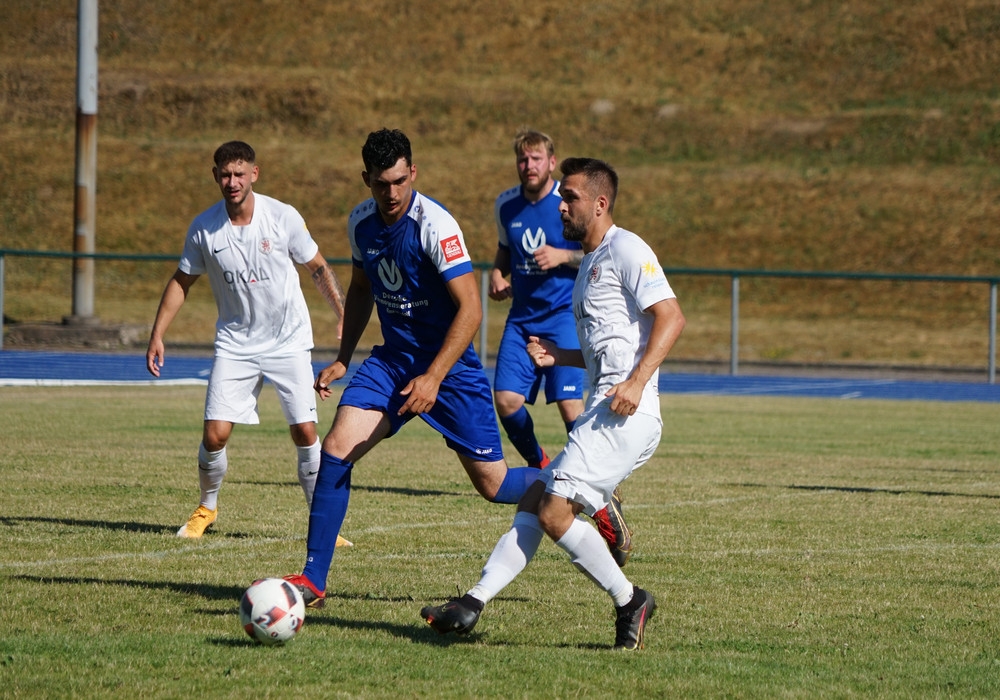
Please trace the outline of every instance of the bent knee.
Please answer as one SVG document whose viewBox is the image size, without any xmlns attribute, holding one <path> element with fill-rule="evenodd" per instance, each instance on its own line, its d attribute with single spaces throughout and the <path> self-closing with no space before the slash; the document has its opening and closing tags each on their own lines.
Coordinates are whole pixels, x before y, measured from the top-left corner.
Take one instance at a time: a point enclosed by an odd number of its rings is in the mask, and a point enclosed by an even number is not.
<svg viewBox="0 0 1000 700">
<path fill-rule="evenodd" d="M 562 497 L 548 494 L 539 501 L 538 514 L 539 525 L 548 537 L 556 541 L 562 538 L 572 525 L 577 516 L 582 510 L 582 506 Z"/>
<path fill-rule="evenodd" d="M 495 393 L 494 402 L 498 413 L 503 417 L 509 416 L 519 410 L 525 403 L 525 397 L 515 392 L 509 391 L 499 391 Z"/>
<path fill-rule="evenodd" d="M 489 462 L 474 461 L 467 458 L 459 458 L 477 492 L 485 499 L 490 502 L 496 503 L 501 491 L 508 469 L 505 461 Z"/>
</svg>

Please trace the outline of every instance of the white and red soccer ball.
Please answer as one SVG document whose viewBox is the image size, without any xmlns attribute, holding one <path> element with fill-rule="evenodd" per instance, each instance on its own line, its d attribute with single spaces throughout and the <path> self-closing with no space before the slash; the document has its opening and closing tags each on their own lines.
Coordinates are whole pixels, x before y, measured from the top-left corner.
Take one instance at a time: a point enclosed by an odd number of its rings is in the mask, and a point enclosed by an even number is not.
<svg viewBox="0 0 1000 700">
<path fill-rule="evenodd" d="M 282 645 L 293 639 L 302 627 L 305 619 L 305 606 L 303 598 L 297 588 L 284 579 L 276 578 L 267 578 L 254 581 L 242 596 L 239 609 L 240 624 L 250 637 L 265 645 Z"/>
</svg>

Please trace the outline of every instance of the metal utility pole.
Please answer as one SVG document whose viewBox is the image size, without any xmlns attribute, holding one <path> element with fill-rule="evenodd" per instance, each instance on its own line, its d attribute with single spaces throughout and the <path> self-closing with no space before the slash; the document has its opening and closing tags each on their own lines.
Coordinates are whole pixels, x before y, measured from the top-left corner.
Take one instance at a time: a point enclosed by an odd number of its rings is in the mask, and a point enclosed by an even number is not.
<svg viewBox="0 0 1000 700">
<path fill-rule="evenodd" d="M 74 253 L 95 253 L 98 77 L 98 0 L 78 0 L 78 60 L 76 146 L 76 171 Z M 94 258 L 73 258 L 73 303 L 72 316 L 63 320 L 67 323 L 94 323 Z"/>
</svg>

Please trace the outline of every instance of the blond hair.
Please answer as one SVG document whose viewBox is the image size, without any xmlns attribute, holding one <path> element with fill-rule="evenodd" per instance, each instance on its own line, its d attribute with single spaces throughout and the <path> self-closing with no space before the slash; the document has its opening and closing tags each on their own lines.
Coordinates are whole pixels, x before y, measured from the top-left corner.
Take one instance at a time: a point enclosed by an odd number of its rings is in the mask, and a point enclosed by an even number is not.
<svg viewBox="0 0 1000 700">
<path fill-rule="evenodd" d="M 515 136 L 513 143 L 513 147 L 515 154 L 519 156 L 529 149 L 544 146 L 549 157 L 553 156 L 555 152 L 554 144 L 551 138 L 546 134 L 537 130 L 525 129 L 521 129 Z"/>
</svg>

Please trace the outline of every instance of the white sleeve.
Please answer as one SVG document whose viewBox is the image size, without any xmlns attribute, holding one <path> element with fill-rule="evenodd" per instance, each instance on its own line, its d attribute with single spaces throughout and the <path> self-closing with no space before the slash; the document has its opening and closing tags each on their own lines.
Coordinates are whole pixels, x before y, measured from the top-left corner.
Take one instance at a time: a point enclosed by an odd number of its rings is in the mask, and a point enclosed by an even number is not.
<svg viewBox="0 0 1000 700">
<path fill-rule="evenodd" d="M 463 234 L 456 220 L 445 210 L 439 206 L 425 200 L 423 204 L 424 211 L 419 223 L 422 249 L 446 279 L 451 279 L 448 271 L 463 264 L 471 265 L 471 258 L 465 244 Z"/>
<path fill-rule="evenodd" d="M 633 234 L 628 237 L 619 236 L 615 248 L 615 256 L 623 284 L 633 295 L 640 309 L 645 310 L 657 302 L 676 297 L 653 250 L 638 236 Z"/>
<path fill-rule="evenodd" d="M 301 214 L 293 207 L 287 206 L 283 213 L 282 222 L 283 230 L 288 234 L 288 250 L 293 261 L 299 264 L 304 264 L 312 260 L 319 250 L 318 245 L 312 237 Z"/>
<path fill-rule="evenodd" d="M 360 263 L 363 259 L 362 253 L 356 241 L 356 229 L 357 225 L 374 211 L 375 204 L 373 199 L 369 199 L 354 208 L 348 216 L 347 229 L 347 233 L 353 261 Z"/>
<path fill-rule="evenodd" d="M 181 257 L 178 264 L 178 269 L 187 274 L 194 275 L 203 275 L 207 270 L 203 253 L 203 249 L 201 244 L 202 232 L 197 226 L 197 219 L 191 223 L 186 236 Z"/>
</svg>

